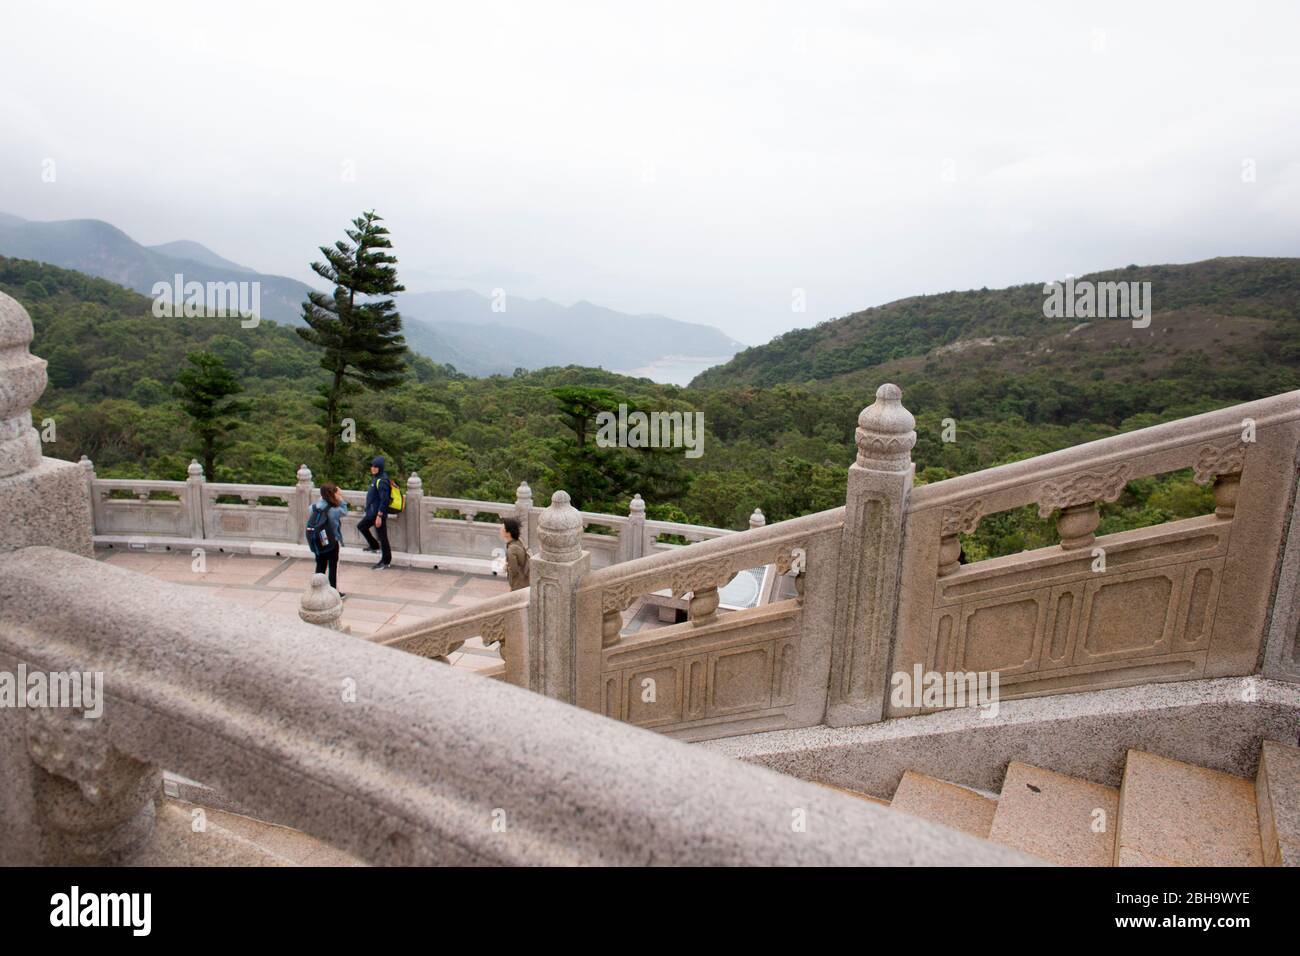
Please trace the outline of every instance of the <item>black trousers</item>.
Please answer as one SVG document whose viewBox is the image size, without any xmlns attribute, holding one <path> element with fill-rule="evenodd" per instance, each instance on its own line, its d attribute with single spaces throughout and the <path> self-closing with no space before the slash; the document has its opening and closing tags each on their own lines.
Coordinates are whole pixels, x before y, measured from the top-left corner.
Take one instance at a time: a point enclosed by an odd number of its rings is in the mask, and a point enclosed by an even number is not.
<svg viewBox="0 0 1300 956">
<path fill-rule="evenodd" d="M 335 547 L 329 551 L 316 555 L 315 573 L 322 573 L 328 571 L 328 579 L 330 586 L 337 590 L 337 569 L 340 551 L 340 547 Z"/>
<path fill-rule="evenodd" d="M 381 561 L 386 564 L 391 563 L 391 550 L 388 537 L 388 523 L 392 516 L 384 516 L 385 520 L 376 527 L 374 517 L 364 518 L 357 526 L 358 530 L 362 535 L 370 548 L 381 548 Z M 378 543 L 371 533 L 372 528 L 378 536 Z"/>
</svg>

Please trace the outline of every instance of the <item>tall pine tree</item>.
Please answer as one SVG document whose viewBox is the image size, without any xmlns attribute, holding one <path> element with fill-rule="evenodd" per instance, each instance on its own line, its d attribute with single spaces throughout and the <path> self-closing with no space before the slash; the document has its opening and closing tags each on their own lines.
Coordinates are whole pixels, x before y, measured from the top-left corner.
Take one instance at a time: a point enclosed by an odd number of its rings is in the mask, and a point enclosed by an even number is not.
<svg viewBox="0 0 1300 956">
<path fill-rule="evenodd" d="M 311 269 L 335 287 L 332 295 L 313 291 L 303 306 L 303 317 L 308 327 L 296 330 L 305 340 L 326 350 L 320 365 L 332 375 L 329 382 L 321 386 L 316 405 L 321 409 L 325 435 L 325 473 L 334 480 L 344 479 L 345 463 L 339 447 L 342 421 L 348 409 L 348 398 L 366 389 L 381 391 L 399 384 L 404 378 L 406 349 L 400 317 L 391 296 L 405 289 L 398 281 L 391 241 L 380 217 L 370 210 L 355 220 L 346 232 L 348 239 L 321 248 L 325 262 L 312 262 Z"/>
</svg>

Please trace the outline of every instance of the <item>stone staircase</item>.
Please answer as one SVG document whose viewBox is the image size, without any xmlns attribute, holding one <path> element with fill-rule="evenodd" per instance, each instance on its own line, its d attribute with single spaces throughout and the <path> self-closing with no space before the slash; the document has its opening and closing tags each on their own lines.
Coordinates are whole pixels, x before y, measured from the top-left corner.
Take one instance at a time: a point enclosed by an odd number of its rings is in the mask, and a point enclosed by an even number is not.
<svg viewBox="0 0 1300 956">
<path fill-rule="evenodd" d="M 1117 788 L 1014 761 L 1010 762 L 998 796 L 911 771 L 906 771 L 890 801 L 840 788 L 835 789 L 1011 847 L 1058 865 L 1080 866 L 1300 866 L 1300 748 L 1265 739 L 1256 778 L 1252 780 L 1138 750 L 1128 750 L 1121 785 Z"/>
</svg>

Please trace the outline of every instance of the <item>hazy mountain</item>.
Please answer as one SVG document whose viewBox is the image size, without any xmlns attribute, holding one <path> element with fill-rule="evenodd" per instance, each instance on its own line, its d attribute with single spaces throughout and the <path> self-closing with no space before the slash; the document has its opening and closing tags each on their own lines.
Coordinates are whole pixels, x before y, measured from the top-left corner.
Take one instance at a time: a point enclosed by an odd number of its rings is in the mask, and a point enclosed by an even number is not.
<svg viewBox="0 0 1300 956">
<path fill-rule="evenodd" d="M 409 347 L 439 363 L 450 364 L 470 375 L 510 373 L 516 369 L 575 364 L 628 372 L 677 356 L 724 361 L 744 346 L 711 326 L 682 322 L 658 315 L 629 315 L 583 301 L 567 307 L 550 301 L 506 297 L 503 311 L 493 311 L 494 301 L 471 290 L 406 293 L 398 297 Z M 36 222 L 0 212 L 0 255 L 43 262 L 109 280 L 148 296 L 157 281 L 172 282 L 179 272 L 187 282 L 259 281 L 262 317 L 286 324 L 300 324 L 301 305 L 311 287 L 291 278 L 261 273 L 223 257 L 199 243 L 187 239 L 145 247 L 111 224 L 96 219 Z"/>
<path fill-rule="evenodd" d="M 192 260 L 214 268 L 246 273 L 256 271 L 249 268 L 227 260 L 201 244 L 190 240 L 179 240 L 147 247 L 153 251 L 171 258 Z"/>
<path fill-rule="evenodd" d="M 197 243 L 185 241 L 154 247 L 143 246 L 109 223 L 94 219 L 36 222 L 6 215 L 0 222 L 0 255 L 44 262 L 112 281 L 148 296 L 157 281 L 172 283 L 178 273 L 188 282 L 259 281 L 262 317 L 280 322 L 296 322 L 308 287 L 303 283 L 281 276 L 262 274 L 228 261 Z"/>
</svg>

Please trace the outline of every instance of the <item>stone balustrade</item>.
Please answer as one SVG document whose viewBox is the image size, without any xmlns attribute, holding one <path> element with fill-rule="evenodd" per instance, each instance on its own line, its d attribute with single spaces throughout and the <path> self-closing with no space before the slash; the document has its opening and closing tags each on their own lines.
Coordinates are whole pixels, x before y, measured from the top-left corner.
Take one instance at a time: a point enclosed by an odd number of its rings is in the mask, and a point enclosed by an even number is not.
<svg viewBox="0 0 1300 956">
<path fill-rule="evenodd" d="M 181 549 L 202 546 L 259 551 L 305 548 L 302 534 L 308 510 L 320 493 L 306 464 L 298 468 L 296 485 L 286 486 L 205 481 L 200 464 L 191 463 L 187 481 L 98 478 L 92 462 L 83 456 L 80 463 L 90 491 L 95 543 L 115 547 L 170 547 Z M 519 518 L 524 545 L 532 543 L 541 509 L 534 506 L 530 486 L 521 483 L 514 504 L 423 495 L 422 479 L 414 473 L 407 478 L 405 510 L 389 520 L 389 537 L 398 563 L 419 566 L 459 565 L 468 570 L 486 571 L 494 548 L 500 547 L 497 525 L 506 517 Z M 691 543 L 734 533 L 730 530 L 646 519 L 644 502 L 639 494 L 630 502 L 628 516 L 584 511 L 584 544 L 597 568 L 682 546 L 657 539 L 673 534 Z M 364 512 L 365 491 L 344 489 L 341 494 L 351 509 L 342 522 L 344 546 L 365 547 L 357 526 Z"/>
<path fill-rule="evenodd" d="M 163 768 L 214 788 L 254 816 L 292 826 L 375 864 L 988 865 L 1030 863 L 1025 856 L 931 823 L 624 725 L 499 682 L 458 675 L 454 669 L 303 622 L 274 618 L 165 581 L 140 587 L 140 575 L 58 549 L 36 547 L 0 555 L 0 670 L 102 673 L 104 692 L 102 717 L 54 708 L 0 708 L 0 864 L 126 863 L 150 848 Z M 206 838 L 198 832 L 167 863 L 186 863 L 185 851 Z"/>
</svg>

